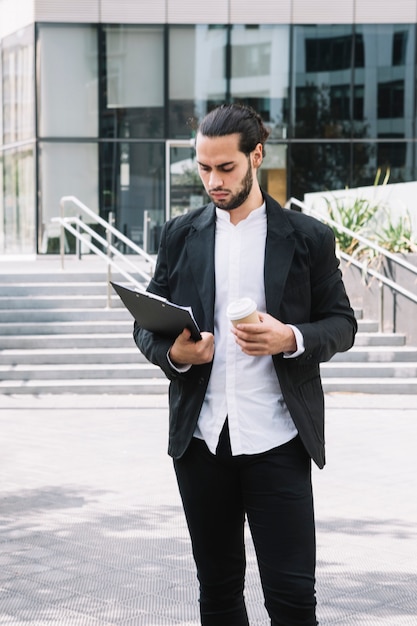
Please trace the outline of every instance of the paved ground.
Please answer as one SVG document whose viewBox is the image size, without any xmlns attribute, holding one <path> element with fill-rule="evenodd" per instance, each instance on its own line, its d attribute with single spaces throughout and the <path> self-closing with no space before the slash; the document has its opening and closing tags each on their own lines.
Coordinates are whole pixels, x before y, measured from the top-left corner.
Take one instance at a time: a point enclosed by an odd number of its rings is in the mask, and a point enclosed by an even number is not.
<svg viewBox="0 0 417 626">
<path fill-rule="evenodd" d="M 167 414 L 166 399 L 157 397 L 70 396 L 20 397 L 0 397 L 0 625 L 125 626 L 198 625 L 197 588 L 189 543 L 171 465 L 166 452 Z M 417 507 L 416 488 L 417 396 L 376 396 L 335 394 L 326 396 L 328 461 L 325 471 L 314 470 L 318 542 L 317 588 L 320 625 L 417 626 Z M 247 597 L 252 626 L 267 626 L 251 543 L 248 536 Z"/>
</svg>

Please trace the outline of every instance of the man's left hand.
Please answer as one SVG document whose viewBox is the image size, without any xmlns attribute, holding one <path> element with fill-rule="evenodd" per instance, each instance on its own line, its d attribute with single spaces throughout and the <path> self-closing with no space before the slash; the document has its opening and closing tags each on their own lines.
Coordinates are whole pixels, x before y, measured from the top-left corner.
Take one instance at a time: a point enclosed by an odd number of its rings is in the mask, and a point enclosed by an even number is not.
<svg viewBox="0 0 417 626">
<path fill-rule="evenodd" d="M 297 351 L 297 346 L 295 336 L 291 327 L 284 324 L 270 315 L 265 313 L 259 313 L 260 323 L 240 324 L 236 327 L 232 327 L 232 332 L 235 336 L 236 342 L 245 354 L 253 356 L 271 355 L 281 353 L 289 353 Z"/>
</svg>

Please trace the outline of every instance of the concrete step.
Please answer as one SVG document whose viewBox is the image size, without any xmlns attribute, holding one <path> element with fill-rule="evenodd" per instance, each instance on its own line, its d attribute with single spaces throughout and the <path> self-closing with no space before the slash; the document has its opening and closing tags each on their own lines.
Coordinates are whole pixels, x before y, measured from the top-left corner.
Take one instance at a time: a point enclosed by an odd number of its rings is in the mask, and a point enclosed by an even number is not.
<svg viewBox="0 0 417 626">
<path fill-rule="evenodd" d="M 101 298 L 102 306 L 97 306 L 97 302 L 90 301 L 89 306 L 85 307 L 81 297 L 74 298 L 70 297 L 65 300 L 42 300 L 40 307 L 38 299 L 27 298 L 25 303 L 19 302 L 20 307 L 8 305 L 0 302 L 0 333 L 2 324 L 7 324 L 12 328 L 17 319 L 21 323 L 27 324 L 29 322 L 42 324 L 66 321 L 74 322 L 88 320 L 129 320 L 133 318 L 123 305 L 120 299 L 109 308 L 105 305 L 105 299 Z M 369 321 L 364 322 L 358 321 L 359 332 L 370 335 L 377 331 L 377 323 Z"/>
<path fill-rule="evenodd" d="M 417 347 L 403 345 L 399 346 L 360 346 L 354 345 L 349 351 L 337 354 L 331 359 L 330 363 L 343 362 L 348 362 L 389 363 L 394 362 L 396 363 L 417 361 Z"/>
<path fill-rule="evenodd" d="M 127 379 L 160 378 L 165 376 L 159 368 L 149 363 L 108 363 L 74 363 L 70 364 L 66 363 L 61 363 L 58 368 L 54 364 L 30 365 L 25 364 L 13 365 L 0 365 L 0 379 L 7 381 L 13 380 L 30 381 L 36 380 L 40 381 L 49 380 L 87 380 L 108 378 Z"/>
<path fill-rule="evenodd" d="M 40 283 L 33 283 L 11 284 L 6 286 L 2 285 L 0 289 L 0 295 L 11 299 L 18 298 L 44 296 L 64 297 L 70 295 L 86 296 L 95 295 L 100 295 L 105 297 L 107 293 L 107 288 L 105 280 L 97 282 L 66 282 L 56 283 L 52 282 Z"/>
<path fill-rule="evenodd" d="M 22 338 L 26 335 L 34 336 L 55 335 L 95 335 L 99 336 L 103 333 L 127 333 L 133 329 L 133 318 L 128 319 L 111 319 L 107 321 L 102 321 L 94 319 L 82 321 L 44 322 L 10 322 L 0 323 L 0 336 L 2 345 L 5 338 L 10 335 Z"/>
<path fill-rule="evenodd" d="M 123 347 L 118 346 L 112 347 L 100 347 L 96 346 L 84 347 L 74 346 L 64 348 L 60 342 L 59 348 L 48 348 L 44 347 L 32 348 L 5 348 L 0 351 L 0 363 L 4 365 L 23 364 L 50 364 L 73 363 L 127 363 L 146 362 L 145 358 L 135 346 L 132 335 L 123 336 L 122 342 L 128 344 Z M 389 349 L 385 347 L 373 346 L 366 348 L 353 348 L 348 352 L 336 354 L 328 364 L 322 364 L 322 368 L 338 363 L 347 364 L 363 363 L 370 364 L 374 363 L 399 364 L 406 362 L 417 362 L 417 348 L 407 347 Z M 51 338 L 56 341 L 56 335 Z M 81 343 L 85 344 L 85 337 Z M 40 344 L 41 338 L 37 338 Z"/>
<path fill-rule="evenodd" d="M 417 378 L 380 378 L 382 379 L 374 378 L 370 379 L 364 378 L 331 378 L 323 377 L 323 388 L 326 393 L 334 392 L 349 393 L 363 393 L 383 395 L 394 394 L 417 394 Z"/>
<path fill-rule="evenodd" d="M 104 308 L 93 309 L 77 308 L 39 310 L 35 308 L 24 310 L 0 310 L 0 332 L 5 331 L 5 326 L 13 330 L 15 324 L 24 324 L 27 329 L 33 328 L 35 324 L 39 324 L 41 328 L 39 330 L 45 329 L 45 325 L 58 325 L 67 322 L 73 324 L 81 322 L 90 322 L 102 324 L 104 322 L 114 323 L 119 321 L 133 323 L 133 318 L 125 307 Z"/>
<path fill-rule="evenodd" d="M 69 347 L 107 347 L 106 341 L 110 341 L 109 346 L 117 346 L 120 337 L 120 346 L 126 346 L 126 336 L 132 342 L 133 318 L 117 319 L 118 315 L 114 312 L 109 314 L 110 319 L 106 321 L 99 321 L 95 319 L 76 322 L 43 322 L 22 324 L 18 322 L 0 324 L 0 349 L 21 348 L 44 348 Z M 355 347 L 384 347 L 391 348 L 405 346 L 405 338 L 402 334 L 386 333 L 357 333 Z"/>
<path fill-rule="evenodd" d="M 321 366 L 322 375 L 327 378 L 358 378 L 362 377 L 367 378 L 417 378 L 417 360 L 416 362 L 386 363 L 375 362 L 371 363 L 345 362 L 333 362 L 323 363 Z"/>
<path fill-rule="evenodd" d="M 365 333 L 373 333 L 378 332 L 378 322 L 370 320 L 367 320 L 357 319 L 358 325 L 358 332 Z"/>
<path fill-rule="evenodd" d="M 76 294 L 70 295 L 67 294 L 58 296 L 54 294 L 42 296 L 34 295 L 29 296 L 13 297 L 0 296 L 0 311 L 8 311 L 12 310 L 17 312 L 33 309 L 39 311 L 45 310 L 76 309 L 95 309 L 99 310 L 107 308 L 107 298 L 104 293 L 95 295 Z M 118 296 L 112 296 L 110 304 L 111 309 L 125 307 Z"/>
<path fill-rule="evenodd" d="M 53 350 L 87 348 L 91 349 L 100 348 L 128 348 L 134 346 L 133 335 L 133 324 L 131 324 L 127 332 L 118 332 L 118 327 L 113 333 L 103 332 L 98 334 L 92 333 L 76 333 L 44 335 L 39 334 L 33 335 L 8 335 L 0 337 L 0 345 L 1 349 L 46 349 Z"/>
<path fill-rule="evenodd" d="M 50 258 L 38 259 L 25 263 L 19 261 L 9 264 L 0 262 L 0 285 L 23 284 L 76 282 L 106 281 L 108 276 L 106 262 L 99 259 L 84 259 L 80 261 L 76 260 L 65 265 L 63 270 L 61 264 Z M 150 273 L 150 266 L 148 262 L 135 256 L 130 258 L 136 269 L 132 271 L 132 266 L 126 264 L 122 269 L 126 271 L 139 282 L 143 281 L 140 272 Z M 120 282 L 126 280 L 122 274 L 113 267 L 110 274 L 110 280 Z"/>
<path fill-rule="evenodd" d="M 0 379 L 7 380 L 18 380 L 89 379 L 110 377 L 123 378 L 142 378 L 148 376 L 160 378 L 164 376 L 161 370 L 148 362 L 113 362 L 109 360 L 101 363 L 95 362 L 89 363 L 79 360 L 78 362 L 66 363 L 61 362 L 58 368 L 56 363 L 24 363 L 0 364 Z M 370 379 L 417 379 L 417 363 L 405 363 L 398 364 L 369 363 L 329 363 L 323 364 L 321 369 L 323 378 L 330 379 L 336 378 L 341 379 L 363 378 Z"/>
<path fill-rule="evenodd" d="M 24 381 L 18 380 L 0 381 L 0 394 L 29 394 L 33 395 L 70 393 L 81 394 L 131 394 L 135 395 L 146 394 L 166 394 L 168 387 L 168 381 L 164 378 L 140 379 L 128 379 L 106 378 L 104 379 L 72 380 L 41 380 L 33 379 Z M 369 380 L 361 378 L 330 378 L 323 377 L 323 388 L 326 393 L 334 392 L 345 393 L 365 393 L 385 395 L 392 394 L 417 394 L 417 379 L 375 379 Z"/>
<path fill-rule="evenodd" d="M 406 341 L 404 335 L 399 333 L 395 333 L 363 332 L 358 332 L 355 339 L 355 347 L 372 346 L 404 346 Z"/>
<path fill-rule="evenodd" d="M 131 347 L 99 348 L 70 348 L 50 349 L 41 348 L 35 349 L 8 349 L 0 350 L 0 365 L 40 365 L 87 364 L 105 363 L 112 364 L 121 363 L 125 364 L 132 363 L 144 363 L 148 361 L 145 358 L 134 344 L 131 337 Z"/>
<path fill-rule="evenodd" d="M 54 394 L 60 394 L 64 393 L 71 394 L 124 394 L 142 395 L 165 394 L 168 388 L 168 381 L 164 378 L 158 378 L 133 379 L 118 379 L 114 378 L 92 379 L 82 381 L 78 380 L 43 380 L 33 379 L 24 381 L 20 380 L 0 381 L 0 394 L 29 394 L 33 395 Z"/>
</svg>

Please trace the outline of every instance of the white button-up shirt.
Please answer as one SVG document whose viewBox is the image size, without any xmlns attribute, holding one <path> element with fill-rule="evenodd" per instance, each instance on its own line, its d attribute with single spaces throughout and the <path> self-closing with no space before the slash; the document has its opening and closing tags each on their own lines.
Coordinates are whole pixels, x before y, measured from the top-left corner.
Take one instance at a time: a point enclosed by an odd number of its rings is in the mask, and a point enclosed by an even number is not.
<svg viewBox="0 0 417 626">
<path fill-rule="evenodd" d="M 264 260 L 267 226 L 265 204 L 236 225 L 231 223 L 229 213 L 224 210 L 217 209 L 215 245 L 215 298 L 214 327 L 215 348 L 212 372 L 194 436 L 205 440 L 210 452 L 215 453 L 221 431 L 227 416 L 233 455 L 261 453 L 287 442 L 296 436 L 297 430 L 285 404 L 274 368 L 271 356 L 251 356 L 244 354 L 236 343 L 226 313 L 228 303 L 236 298 L 249 297 L 255 301 L 260 312 L 266 312 L 264 281 Z"/>
</svg>

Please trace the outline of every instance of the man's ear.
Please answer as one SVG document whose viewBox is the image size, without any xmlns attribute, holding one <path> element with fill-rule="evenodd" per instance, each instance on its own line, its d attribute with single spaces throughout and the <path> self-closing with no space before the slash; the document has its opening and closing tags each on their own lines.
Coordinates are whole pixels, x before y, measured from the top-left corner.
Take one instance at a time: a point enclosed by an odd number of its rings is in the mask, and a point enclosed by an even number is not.
<svg viewBox="0 0 417 626">
<path fill-rule="evenodd" d="M 258 143 L 252 153 L 252 164 L 254 168 L 258 168 L 261 166 L 263 158 L 263 147 L 261 143 Z"/>
</svg>

